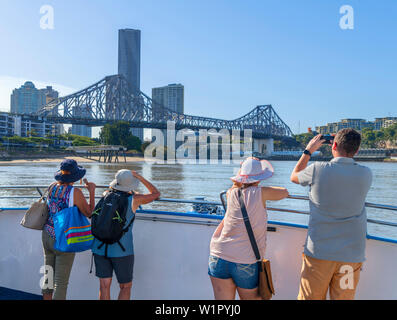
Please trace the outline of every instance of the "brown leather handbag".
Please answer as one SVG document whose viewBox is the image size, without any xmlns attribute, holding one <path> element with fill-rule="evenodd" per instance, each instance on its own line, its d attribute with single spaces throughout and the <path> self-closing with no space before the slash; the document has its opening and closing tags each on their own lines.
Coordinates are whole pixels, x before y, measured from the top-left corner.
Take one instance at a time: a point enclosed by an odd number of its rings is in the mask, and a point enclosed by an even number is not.
<svg viewBox="0 0 397 320">
<path fill-rule="evenodd" d="M 247 231 L 255 256 L 257 260 L 259 271 L 259 285 L 258 283 L 259 294 L 263 300 L 270 300 L 275 293 L 272 278 L 270 263 L 269 259 L 261 259 L 259 251 L 255 237 L 251 226 L 241 190 L 239 188 L 238 193 L 240 204 L 241 209 Z"/>
</svg>

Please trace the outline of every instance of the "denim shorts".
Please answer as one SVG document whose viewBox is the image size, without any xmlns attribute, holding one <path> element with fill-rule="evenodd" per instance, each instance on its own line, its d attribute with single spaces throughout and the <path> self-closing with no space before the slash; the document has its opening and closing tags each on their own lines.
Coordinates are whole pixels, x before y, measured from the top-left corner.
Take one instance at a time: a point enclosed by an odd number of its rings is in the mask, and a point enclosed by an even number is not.
<svg viewBox="0 0 397 320">
<path fill-rule="evenodd" d="M 259 278 L 258 270 L 259 272 L 257 263 L 251 264 L 243 264 L 230 262 L 214 256 L 210 256 L 209 261 L 208 274 L 213 277 L 223 279 L 232 279 L 237 287 L 245 289 L 254 289 L 258 287 L 258 276 Z"/>
</svg>

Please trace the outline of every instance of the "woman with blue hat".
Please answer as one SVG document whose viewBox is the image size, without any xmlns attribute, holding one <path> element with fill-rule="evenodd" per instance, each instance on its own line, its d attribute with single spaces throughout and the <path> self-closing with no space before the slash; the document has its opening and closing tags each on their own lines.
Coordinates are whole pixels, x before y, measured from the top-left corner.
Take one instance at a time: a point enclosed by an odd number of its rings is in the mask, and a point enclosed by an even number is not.
<svg viewBox="0 0 397 320">
<path fill-rule="evenodd" d="M 50 185 L 48 193 L 47 202 L 49 212 L 49 216 L 44 226 L 42 234 L 42 240 L 44 255 L 44 265 L 52 267 L 53 271 L 53 284 L 47 284 L 46 288 L 42 288 L 43 300 L 66 300 L 67 288 L 71 270 L 74 261 L 75 253 L 67 252 L 61 252 L 54 249 L 55 237 L 53 215 L 62 210 L 69 207 L 77 206 L 80 212 L 89 218 L 95 206 L 95 184 L 84 179 L 85 186 L 89 192 L 89 204 L 81 190 L 73 187 L 74 183 L 83 179 L 86 173 L 86 169 L 78 165 L 76 161 L 72 159 L 65 159 L 60 166 L 60 170 L 55 173 L 54 178 L 57 181 Z"/>
<path fill-rule="evenodd" d="M 288 190 L 280 187 L 260 186 L 261 181 L 271 178 L 274 172 L 273 168 L 268 161 L 250 157 L 243 162 L 237 175 L 231 178 L 234 183 L 227 193 L 227 209 L 224 218 L 215 231 L 211 240 L 208 273 L 212 282 L 215 299 L 220 300 L 234 300 L 237 292 L 242 300 L 260 299 L 258 288 L 258 265 L 245 224 L 241 208 L 243 207 L 239 201 L 243 201 L 257 244 L 262 259 L 265 255 L 267 226 L 267 219 L 266 202 L 280 200 L 288 196 Z"/>
</svg>

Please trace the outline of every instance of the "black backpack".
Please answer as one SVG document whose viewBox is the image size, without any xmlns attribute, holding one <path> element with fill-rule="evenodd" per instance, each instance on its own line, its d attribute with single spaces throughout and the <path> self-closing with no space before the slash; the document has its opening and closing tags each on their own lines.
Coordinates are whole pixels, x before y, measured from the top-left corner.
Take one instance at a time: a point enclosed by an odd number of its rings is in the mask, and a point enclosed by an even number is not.
<svg viewBox="0 0 397 320">
<path fill-rule="evenodd" d="M 103 243 L 97 248 L 99 249 L 104 245 L 106 245 L 105 250 L 105 255 L 107 258 L 107 249 L 109 244 L 118 243 L 123 251 L 125 251 L 125 249 L 119 241 L 128 230 L 135 218 L 135 214 L 128 226 L 125 226 L 128 206 L 128 199 L 131 194 L 116 190 L 111 190 L 104 196 L 100 200 L 95 207 L 92 214 L 91 229 L 92 235 Z"/>
</svg>

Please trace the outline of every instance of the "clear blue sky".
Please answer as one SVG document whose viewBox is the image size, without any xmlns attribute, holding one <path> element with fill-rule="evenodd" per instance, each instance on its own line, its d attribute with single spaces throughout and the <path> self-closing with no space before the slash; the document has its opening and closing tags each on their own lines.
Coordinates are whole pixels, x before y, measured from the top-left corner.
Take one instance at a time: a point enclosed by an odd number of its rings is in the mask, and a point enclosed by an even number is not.
<svg viewBox="0 0 397 320">
<path fill-rule="evenodd" d="M 257 105 L 271 103 L 280 116 L 296 134 L 300 120 L 300 130 L 349 117 L 371 119 L 384 116 L 397 116 L 397 1 L 393 0 L 268 0 L 199 0 L 149 0 L 140 1 L 126 0 L 0 0 L 0 76 L 37 81 L 50 85 L 55 83 L 72 88 L 81 89 L 108 75 L 117 74 L 117 54 L 118 28 L 134 28 L 142 30 L 141 90 L 150 96 L 152 87 L 176 83 L 185 84 L 185 111 L 190 114 L 234 119 L 248 112 Z M 53 5 L 55 12 L 55 30 L 42 30 L 39 25 L 41 5 Z M 345 3 L 354 8 L 354 30 L 343 30 L 339 28 L 340 8 Z"/>
</svg>

